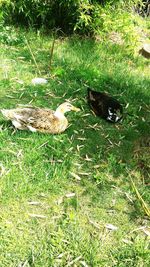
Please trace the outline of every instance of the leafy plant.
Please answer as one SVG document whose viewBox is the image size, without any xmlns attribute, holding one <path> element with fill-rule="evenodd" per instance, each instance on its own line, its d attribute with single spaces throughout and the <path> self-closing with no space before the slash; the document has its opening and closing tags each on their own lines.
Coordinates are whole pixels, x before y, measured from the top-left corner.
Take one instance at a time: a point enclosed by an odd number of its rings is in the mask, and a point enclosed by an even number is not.
<svg viewBox="0 0 150 267">
<path fill-rule="evenodd" d="M 27 1 L 19 0 L 2 0 L 1 4 L 3 12 L 6 22 L 10 22 L 21 23 L 25 25 L 30 25 L 33 27 L 43 27 L 47 28 L 60 27 L 63 31 L 68 32 L 72 32 L 74 30 L 80 33 L 89 34 L 95 33 L 97 31 L 97 27 L 103 30 L 103 25 L 108 16 L 102 16 L 109 13 L 109 17 L 112 18 L 112 14 L 116 10 L 120 9 L 122 12 L 123 8 L 130 10 L 131 8 L 142 0 L 128 0 L 124 1 L 118 0 L 114 1 L 110 0 L 105 1 L 91 0 L 70 0 L 68 1 L 64 0 L 58 1 L 60 0 L 46 0 L 42 1 L 38 0 L 25 0 Z"/>
<path fill-rule="evenodd" d="M 0 42 L 5 44 L 12 45 L 18 44 L 22 44 L 24 43 L 24 39 L 23 35 L 18 31 L 18 33 L 13 26 L 4 26 L 2 22 L 1 24 L 0 31 Z"/>
</svg>

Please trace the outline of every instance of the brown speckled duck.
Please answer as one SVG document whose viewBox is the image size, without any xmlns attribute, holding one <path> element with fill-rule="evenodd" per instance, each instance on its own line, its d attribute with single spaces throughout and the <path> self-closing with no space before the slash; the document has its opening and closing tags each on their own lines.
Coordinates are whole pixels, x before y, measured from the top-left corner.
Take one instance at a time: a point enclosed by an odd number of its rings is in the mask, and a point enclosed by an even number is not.
<svg viewBox="0 0 150 267">
<path fill-rule="evenodd" d="M 75 107 L 71 104 L 67 102 L 66 102 L 62 104 L 54 111 L 49 109 L 40 108 L 36 107 L 27 107 L 12 109 L 2 109 L 1 111 L 4 116 L 5 117 L 9 120 L 11 120 L 15 128 L 22 130 L 29 130 L 33 132 L 39 132 L 55 134 L 60 133 L 65 131 L 68 126 L 68 121 L 64 114 L 69 111 L 79 111 L 80 109 Z"/>
</svg>

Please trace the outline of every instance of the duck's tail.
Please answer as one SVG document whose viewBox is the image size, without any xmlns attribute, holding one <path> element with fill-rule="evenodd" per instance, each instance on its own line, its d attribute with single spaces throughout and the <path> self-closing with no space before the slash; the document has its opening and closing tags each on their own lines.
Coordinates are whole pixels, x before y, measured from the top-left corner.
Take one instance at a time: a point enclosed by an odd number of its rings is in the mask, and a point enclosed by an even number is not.
<svg viewBox="0 0 150 267">
<path fill-rule="evenodd" d="M 12 119 L 13 115 L 13 114 L 12 110 L 6 109 L 1 109 L 0 111 L 1 111 L 4 117 L 8 119 Z"/>
</svg>

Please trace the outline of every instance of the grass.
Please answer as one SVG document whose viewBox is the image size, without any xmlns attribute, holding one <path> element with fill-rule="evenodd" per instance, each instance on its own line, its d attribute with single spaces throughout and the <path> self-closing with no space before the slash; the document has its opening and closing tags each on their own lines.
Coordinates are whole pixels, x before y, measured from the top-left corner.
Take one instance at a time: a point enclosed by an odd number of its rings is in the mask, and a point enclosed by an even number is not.
<svg viewBox="0 0 150 267">
<path fill-rule="evenodd" d="M 5 41 L 1 46 L 1 71 L 0 108 L 12 108 L 17 104 L 28 104 L 55 109 L 59 104 L 68 99 L 76 106 L 81 108 L 81 112 L 67 114 L 71 126 L 61 135 L 53 135 L 33 133 L 26 131 L 14 131 L 13 126 L 0 115 L 0 164 L 1 175 L 0 184 L 1 206 L 0 220 L 1 225 L 0 260 L 3 267 L 26 266 L 44 267 L 55 266 L 91 266 L 144 267 L 149 266 L 150 257 L 148 236 L 143 231 L 141 226 L 148 227 L 149 223 L 148 218 L 138 200 L 130 180 L 131 176 L 144 201 L 150 206 L 150 201 L 148 188 L 149 182 L 148 134 L 150 129 L 149 122 L 149 62 L 140 56 L 134 55 L 124 46 L 115 45 L 110 43 L 100 43 L 90 39 L 81 39 L 76 36 L 68 38 L 60 38 L 56 40 L 51 68 L 49 72 L 50 54 L 52 38 L 39 33 L 25 32 L 18 29 L 15 35 L 18 41 L 8 45 Z M 86 99 L 86 85 L 100 91 L 106 91 L 120 100 L 132 116 L 126 115 L 122 123 L 114 125 L 108 123 L 95 116 L 90 112 Z M 33 86 L 30 81 L 38 74 L 32 56 L 23 38 L 25 34 L 43 77 L 47 77 L 49 81 L 47 85 L 41 86 Z M 117 226 L 116 230 L 111 230 L 112 226 Z M 113 225 L 108 227 L 107 223 Z"/>
</svg>

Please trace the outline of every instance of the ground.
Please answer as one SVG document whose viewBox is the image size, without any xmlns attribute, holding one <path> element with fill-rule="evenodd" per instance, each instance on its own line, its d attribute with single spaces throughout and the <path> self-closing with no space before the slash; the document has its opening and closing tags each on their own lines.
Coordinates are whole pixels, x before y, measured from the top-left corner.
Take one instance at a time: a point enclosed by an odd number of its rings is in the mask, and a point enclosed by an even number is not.
<svg viewBox="0 0 150 267">
<path fill-rule="evenodd" d="M 114 266 L 123 267 L 127 266 L 144 267 L 149 266 L 150 257 L 149 248 L 149 226 L 148 213 L 137 194 L 132 182 L 132 180 L 147 208 L 150 203 L 148 187 L 150 183 L 149 176 L 149 141 L 148 136 L 150 128 L 149 123 L 149 89 L 150 85 L 149 72 L 149 61 L 126 47 L 124 44 L 116 44 L 106 41 L 95 41 L 87 38 L 71 37 L 63 37 L 56 39 L 52 64 L 50 64 L 50 52 L 52 44 L 52 37 L 41 33 L 25 32 L 17 28 L 15 32 L 16 39 L 11 42 L 2 42 L 1 47 L 1 75 L 0 108 L 13 108 L 18 104 L 28 104 L 55 109 L 60 103 L 69 100 L 82 111 L 76 113 L 68 113 L 67 117 L 71 126 L 61 135 L 52 135 L 22 131 L 14 131 L 13 126 L 0 115 L 0 165 L 1 177 L 0 181 L 1 209 L 0 218 L 1 232 L 0 261 L 3 267 L 26 266 L 46 267 L 51 266 L 78 266 L 109 267 Z M 99 91 L 106 91 L 119 100 L 123 104 L 125 116 L 123 122 L 116 124 L 110 124 L 97 117 L 91 112 L 87 103 L 87 86 Z M 48 78 L 47 85 L 32 85 L 31 80 L 37 76 Z"/>
</svg>

